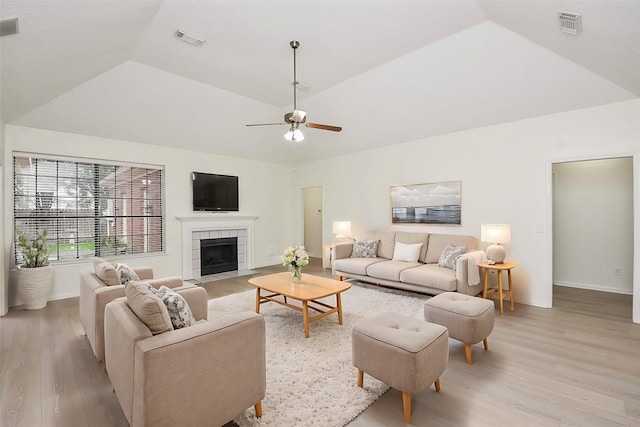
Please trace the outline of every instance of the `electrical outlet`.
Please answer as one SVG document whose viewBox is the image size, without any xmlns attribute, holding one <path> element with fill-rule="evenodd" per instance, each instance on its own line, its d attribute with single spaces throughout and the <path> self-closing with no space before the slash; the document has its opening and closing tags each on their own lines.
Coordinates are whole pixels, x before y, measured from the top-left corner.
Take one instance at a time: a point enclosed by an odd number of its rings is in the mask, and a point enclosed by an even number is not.
<svg viewBox="0 0 640 427">
<path fill-rule="evenodd" d="M 619 268 L 616 268 L 614 273 L 616 277 L 617 276 L 622 276 L 622 268 L 618 267 Z"/>
</svg>

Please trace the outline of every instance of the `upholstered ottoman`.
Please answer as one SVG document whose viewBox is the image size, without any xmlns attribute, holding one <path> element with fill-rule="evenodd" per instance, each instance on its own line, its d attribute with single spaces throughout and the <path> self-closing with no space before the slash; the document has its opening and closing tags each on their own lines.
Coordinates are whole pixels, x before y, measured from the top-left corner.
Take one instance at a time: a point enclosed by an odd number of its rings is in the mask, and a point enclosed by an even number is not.
<svg viewBox="0 0 640 427">
<path fill-rule="evenodd" d="M 412 393 L 420 391 L 434 384 L 436 391 L 440 392 L 439 378 L 448 365 L 448 333 L 445 327 L 395 313 L 385 313 L 361 322 L 354 327 L 352 334 L 353 365 L 358 369 L 358 386 L 363 387 L 364 376 L 365 372 L 393 388 L 402 391 L 405 423 L 411 422 L 411 399 Z"/>
<path fill-rule="evenodd" d="M 445 326 L 448 330 L 450 337 L 465 343 L 466 360 L 468 364 L 473 364 L 471 345 L 483 341 L 485 350 L 488 349 L 488 336 L 493 330 L 495 314 L 494 303 L 490 300 L 453 292 L 446 292 L 429 299 L 424 306 L 424 317 L 426 321 Z"/>
</svg>

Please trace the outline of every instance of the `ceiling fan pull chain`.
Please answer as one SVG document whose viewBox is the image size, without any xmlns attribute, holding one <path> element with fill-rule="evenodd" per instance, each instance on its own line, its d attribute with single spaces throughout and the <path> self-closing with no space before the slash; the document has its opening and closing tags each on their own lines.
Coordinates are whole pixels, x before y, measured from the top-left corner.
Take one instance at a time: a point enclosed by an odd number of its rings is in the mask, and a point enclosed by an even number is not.
<svg viewBox="0 0 640 427">
<path fill-rule="evenodd" d="M 292 141 L 293 145 L 293 171 L 294 173 L 297 172 L 296 161 L 296 141 L 295 139 Z"/>
</svg>

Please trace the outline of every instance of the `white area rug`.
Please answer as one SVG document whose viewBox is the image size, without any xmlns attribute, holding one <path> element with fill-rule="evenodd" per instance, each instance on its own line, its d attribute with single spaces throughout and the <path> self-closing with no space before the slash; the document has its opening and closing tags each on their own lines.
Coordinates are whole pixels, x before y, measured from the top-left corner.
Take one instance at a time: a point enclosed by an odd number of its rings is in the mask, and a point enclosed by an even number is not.
<svg viewBox="0 0 640 427">
<path fill-rule="evenodd" d="M 355 323 L 380 313 L 391 311 L 423 319 L 423 304 L 429 297 L 354 284 L 350 290 L 342 293 L 343 315 L 343 326 L 338 325 L 337 314 L 332 314 L 310 324 L 310 338 L 304 338 L 302 313 L 274 303 L 263 304 L 260 310 L 266 321 L 266 353 L 267 369 L 266 396 L 263 402 L 263 418 L 257 420 L 252 407 L 234 420 L 240 427 L 253 426 L 339 427 L 347 424 L 363 411 L 389 388 L 385 385 L 369 376 L 365 376 L 365 389 L 357 387 L 357 371 L 352 364 L 351 332 Z M 215 299 L 209 301 L 209 319 L 229 313 L 255 310 L 255 291 L 252 290 Z M 335 306 L 335 296 L 326 300 Z"/>
</svg>

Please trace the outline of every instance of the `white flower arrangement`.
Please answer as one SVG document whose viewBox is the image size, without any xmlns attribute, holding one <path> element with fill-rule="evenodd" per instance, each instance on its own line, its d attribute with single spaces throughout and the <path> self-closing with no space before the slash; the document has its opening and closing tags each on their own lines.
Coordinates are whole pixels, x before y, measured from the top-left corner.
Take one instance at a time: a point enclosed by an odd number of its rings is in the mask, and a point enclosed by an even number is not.
<svg viewBox="0 0 640 427">
<path fill-rule="evenodd" d="M 306 266 L 309 262 L 309 258 L 304 246 L 289 246 L 284 252 L 282 258 L 284 266 L 291 266 L 294 268 L 298 268 Z"/>
<path fill-rule="evenodd" d="M 49 264 L 49 247 L 47 243 L 47 230 L 45 229 L 38 233 L 37 233 L 34 239 L 30 239 L 23 230 L 17 230 L 18 242 L 23 260 L 22 268 L 34 268 L 46 266 Z"/>
</svg>

